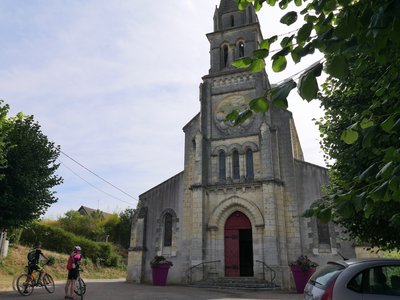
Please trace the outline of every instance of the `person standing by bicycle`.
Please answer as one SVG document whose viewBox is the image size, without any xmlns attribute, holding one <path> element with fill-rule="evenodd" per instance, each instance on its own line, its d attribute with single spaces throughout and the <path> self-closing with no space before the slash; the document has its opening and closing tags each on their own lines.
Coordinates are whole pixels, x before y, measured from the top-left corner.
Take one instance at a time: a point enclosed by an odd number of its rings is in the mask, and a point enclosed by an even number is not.
<svg viewBox="0 0 400 300">
<path fill-rule="evenodd" d="M 41 242 L 36 242 L 33 249 L 30 250 L 27 256 L 28 262 L 28 276 L 29 274 L 31 280 L 33 279 L 32 275 L 33 271 L 35 271 L 39 272 L 39 277 L 37 281 L 39 285 L 40 284 L 45 273 L 43 268 L 39 263 L 42 257 L 47 260 L 49 260 L 43 253 L 41 250 Z"/>
<path fill-rule="evenodd" d="M 74 299 L 74 290 L 79 273 L 79 265 L 82 259 L 81 251 L 81 247 L 79 246 L 75 246 L 69 258 L 67 263 L 68 277 L 67 282 L 65 288 L 65 299 Z"/>
</svg>

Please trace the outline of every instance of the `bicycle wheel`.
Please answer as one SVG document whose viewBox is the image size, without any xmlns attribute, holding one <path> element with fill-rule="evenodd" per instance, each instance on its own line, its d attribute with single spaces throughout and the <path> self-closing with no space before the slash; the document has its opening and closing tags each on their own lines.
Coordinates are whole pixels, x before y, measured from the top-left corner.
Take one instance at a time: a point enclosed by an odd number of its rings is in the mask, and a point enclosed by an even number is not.
<svg viewBox="0 0 400 300">
<path fill-rule="evenodd" d="M 76 294 L 80 296 L 85 294 L 86 290 L 86 285 L 82 278 L 78 278 L 76 282 L 76 285 L 74 291 Z"/>
<path fill-rule="evenodd" d="M 79 278 L 80 282 L 81 280 L 81 286 L 82 294 L 83 296 L 86 292 L 86 284 L 82 278 Z"/>
<path fill-rule="evenodd" d="M 86 286 L 84 282 L 81 278 L 78 278 L 76 283 L 76 287 L 74 291 L 79 297 L 80 295 L 80 299 L 82 300 L 83 298 L 83 296 L 86 291 Z"/>
<path fill-rule="evenodd" d="M 23 296 L 29 296 L 33 291 L 34 287 L 31 280 L 29 275 L 27 274 L 21 274 L 17 279 L 16 283 L 18 292 Z"/>
<path fill-rule="evenodd" d="M 45 288 L 49 293 L 54 293 L 55 291 L 55 284 L 53 279 L 50 275 L 46 273 L 43 277 L 42 281 Z"/>
</svg>

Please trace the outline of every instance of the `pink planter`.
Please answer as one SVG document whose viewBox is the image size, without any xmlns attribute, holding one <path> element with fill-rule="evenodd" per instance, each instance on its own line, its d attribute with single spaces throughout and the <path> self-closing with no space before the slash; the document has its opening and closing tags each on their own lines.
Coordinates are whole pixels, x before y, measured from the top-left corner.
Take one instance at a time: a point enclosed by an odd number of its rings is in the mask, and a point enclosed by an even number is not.
<svg viewBox="0 0 400 300">
<path fill-rule="evenodd" d="M 161 286 L 165 286 L 166 284 L 168 272 L 170 265 L 168 264 L 160 264 L 158 265 L 150 267 L 152 268 L 152 275 L 153 285 Z"/>
<path fill-rule="evenodd" d="M 304 289 L 309 279 L 315 271 L 317 269 L 313 268 L 312 268 L 305 272 L 301 269 L 301 267 L 296 266 L 292 266 L 290 267 L 294 278 L 297 293 L 303 293 L 304 291 Z"/>
</svg>

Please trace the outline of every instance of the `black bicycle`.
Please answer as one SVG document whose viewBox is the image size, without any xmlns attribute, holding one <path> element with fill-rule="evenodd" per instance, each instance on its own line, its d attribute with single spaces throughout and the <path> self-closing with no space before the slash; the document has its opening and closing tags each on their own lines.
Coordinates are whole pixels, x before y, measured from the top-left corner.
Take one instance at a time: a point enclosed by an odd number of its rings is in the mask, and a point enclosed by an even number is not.
<svg viewBox="0 0 400 300">
<path fill-rule="evenodd" d="M 51 275 L 49 274 L 43 269 L 43 271 L 39 272 L 39 278 L 36 280 L 34 271 L 30 276 L 28 273 L 28 265 L 27 267 L 27 273 L 20 274 L 16 281 L 17 291 L 23 296 L 29 296 L 33 291 L 35 287 L 45 287 L 48 293 L 55 293 L 55 284 L 53 279 Z M 44 265 L 51 265 L 53 261 L 49 260 Z M 45 273 L 42 277 L 41 274 L 44 272 Z M 41 281 L 37 280 L 41 277 Z"/>
<path fill-rule="evenodd" d="M 83 296 L 86 292 L 86 284 L 82 278 L 81 277 L 80 273 L 84 271 L 82 269 L 78 269 L 78 276 L 76 281 L 76 285 L 74 290 L 75 294 L 76 294 L 81 297 L 79 298 L 82 300 L 83 298 Z"/>
</svg>

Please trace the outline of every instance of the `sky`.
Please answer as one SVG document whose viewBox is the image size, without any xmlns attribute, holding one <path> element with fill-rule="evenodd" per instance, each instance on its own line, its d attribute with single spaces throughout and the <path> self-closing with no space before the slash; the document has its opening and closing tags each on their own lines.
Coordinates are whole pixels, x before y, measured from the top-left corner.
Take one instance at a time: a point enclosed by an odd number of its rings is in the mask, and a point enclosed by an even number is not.
<svg viewBox="0 0 400 300">
<path fill-rule="evenodd" d="M 59 200 L 48 209 L 45 218 L 57 219 L 70 210 L 77 210 L 81 205 L 113 213 L 136 207 L 139 195 L 183 170 L 184 148 L 184 135 L 182 129 L 200 110 L 199 91 L 202 76 L 207 75 L 210 66 L 209 43 L 205 35 L 213 31 L 213 13 L 220 0 L 177 0 L 171 6 L 170 1 L 104 0 L 0 0 L 0 98 L 10 105 L 10 117 L 19 112 L 34 116 L 49 139 L 61 147 L 60 166 L 57 172 L 65 181 L 54 189 Z M 292 91 L 289 100 L 289 110 L 293 113 L 306 161 L 324 166 L 323 154 L 319 147 L 319 132 L 312 119 L 323 115 L 316 100 L 310 103 L 301 100 L 296 91 Z M 264 38 L 296 29 L 279 23 L 280 17 L 285 13 L 278 8 L 267 7 L 258 13 Z M 318 55 L 307 59 L 296 65 L 292 63 L 283 73 L 275 73 L 267 68 L 270 82 L 274 84 L 297 73 L 319 59 Z"/>
</svg>

